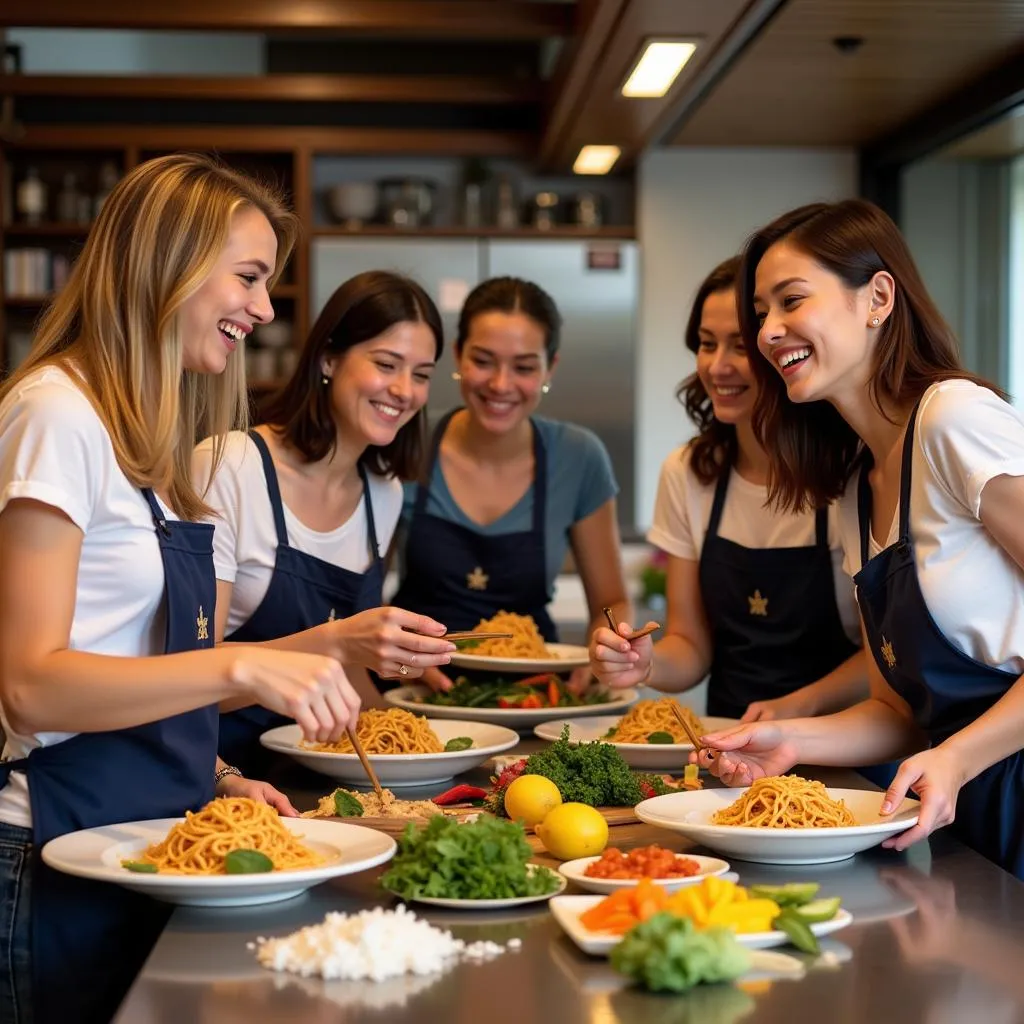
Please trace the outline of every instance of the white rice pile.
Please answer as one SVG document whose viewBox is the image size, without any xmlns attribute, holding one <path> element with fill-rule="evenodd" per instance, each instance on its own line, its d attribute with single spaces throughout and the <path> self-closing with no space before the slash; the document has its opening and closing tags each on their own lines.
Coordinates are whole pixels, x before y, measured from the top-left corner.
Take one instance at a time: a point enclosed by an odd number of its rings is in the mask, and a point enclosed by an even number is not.
<svg viewBox="0 0 1024 1024">
<path fill-rule="evenodd" d="M 286 971 L 306 977 L 317 976 L 329 979 L 380 981 L 408 973 L 423 975 L 440 971 L 456 958 L 482 961 L 520 947 L 520 940 L 512 938 L 506 947 L 490 941 L 466 943 L 418 918 L 402 904 L 394 910 L 375 909 L 354 914 L 328 913 L 321 924 L 306 927 L 287 936 L 275 939 L 258 938 L 255 944 L 250 943 L 262 965 L 276 971 Z"/>
</svg>

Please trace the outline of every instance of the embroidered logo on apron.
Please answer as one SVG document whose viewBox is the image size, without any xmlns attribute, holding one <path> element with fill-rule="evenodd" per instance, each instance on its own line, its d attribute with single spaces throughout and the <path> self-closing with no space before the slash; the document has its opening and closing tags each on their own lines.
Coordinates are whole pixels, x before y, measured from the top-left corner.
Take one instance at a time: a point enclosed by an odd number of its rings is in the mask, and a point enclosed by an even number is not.
<svg viewBox="0 0 1024 1024">
<path fill-rule="evenodd" d="M 767 617 L 767 609 L 768 599 L 762 596 L 758 588 L 753 595 L 748 597 L 749 607 L 749 614 L 754 615 Z"/>
<path fill-rule="evenodd" d="M 489 579 L 489 576 L 483 572 L 482 567 L 477 566 L 466 578 L 468 588 L 472 590 L 477 590 L 481 591 L 486 590 Z"/>
<path fill-rule="evenodd" d="M 204 615 L 202 606 L 200 606 L 196 621 L 197 625 L 197 640 L 202 641 L 209 639 L 208 626 L 208 618 Z"/>
<path fill-rule="evenodd" d="M 889 669 L 894 669 L 896 662 L 896 658 L 892 643 L 882 635 L 881 652 L 884 660 Z"/>
</svg>

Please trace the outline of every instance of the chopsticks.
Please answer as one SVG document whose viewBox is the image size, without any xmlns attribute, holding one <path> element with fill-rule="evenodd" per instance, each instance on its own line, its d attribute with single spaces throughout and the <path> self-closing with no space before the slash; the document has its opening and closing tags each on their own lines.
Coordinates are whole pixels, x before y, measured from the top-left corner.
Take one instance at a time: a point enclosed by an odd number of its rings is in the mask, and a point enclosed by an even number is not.
<svg viewBox="0 0 1024 1024">
<path fill-rule="evenodd" d="M 354 728 L 350 726 L 346 731 L 356 753 L 383 807 L 386 803 L 385 795 L 378 778 L 357 736 Z"/>
<path fill-rule="evenodd" d="M 654 623 L 634 631 L 623 638 L 629 641 L 633 641 L 649 635 L 661 628 L 660 624 Z M 617 625 L 614 620 L 610 607 L 603 607 L 602 610 L 606 617 L 612 631 L 618 635 Z"/>
<path fill-rule="evenodd" d="M 450 632 L 443 635 L 440 639 L 447 640 L 453 642 L 472 640 L 503 639 L 512 638 L 513 634 L 509 632 L 488 632 L 463 631 L 459 632 Z"/>
<path fill-rule="evenodd" d="M 699 740 L 686 717 L 677 703 L 673 699 L 671 706 L 673 712 L 682 727 L 698 756 L 698 766 L 699 764 L 699 754 L 702 749 L 702 745 Z M 710 754 L 710 748 L 703 748 L 708 749 Z"/>
</svg>

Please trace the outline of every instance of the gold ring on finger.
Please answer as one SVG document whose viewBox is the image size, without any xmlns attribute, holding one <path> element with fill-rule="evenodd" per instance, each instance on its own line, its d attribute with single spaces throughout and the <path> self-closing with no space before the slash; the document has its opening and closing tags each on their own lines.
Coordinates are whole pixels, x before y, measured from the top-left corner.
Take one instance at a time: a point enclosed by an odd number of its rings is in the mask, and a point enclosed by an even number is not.
<svg viewBox="0 0 1024 1024">
<path fill-rule="evenodd" d="M 399 664 L 399 673 L 403 676 L 408 676 L 408 667 L 404 664 Z"/>
</svg>

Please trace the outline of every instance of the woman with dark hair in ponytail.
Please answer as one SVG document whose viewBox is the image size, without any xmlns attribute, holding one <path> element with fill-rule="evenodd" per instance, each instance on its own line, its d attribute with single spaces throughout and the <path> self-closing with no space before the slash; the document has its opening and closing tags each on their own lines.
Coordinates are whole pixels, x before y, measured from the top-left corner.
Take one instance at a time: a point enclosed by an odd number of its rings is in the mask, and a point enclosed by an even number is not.
<svg viewBox="0 0 1024 1024">
<path fill-rule="evenodd" d="M 558 640 L 548 609 L 556 578 L 570 547 L 583 584 L 592 628 L 604 619 L 602 607 L 611 607 L 618 619 L 629 617 L 629 608 L 620 562 L 615 506 L 617 487 L 606 448 L 594 434 L 576 425 L 534 415 L 543 396 L 549 392 L 558 358 L 561 318 L 553 299 L 535 283 L 509 277 L 486 280 L 470 293 L 461 312 L 455 348 L 458 378 L 465 405 L 443 417 L 433 436 L 425 476 L 408 501 L 409 531 L 404 553 L 404 573 L 396 604 L 443 620 L 452 629 L 469 629 L 502 610 L 532 616 L 545 640 Z M 437 689 L 449 689 L 452 681 L 437 668 L 424 673 L 424 680 Z M 589 680 L 589 668 L 575 671 L 569 685 L 579 688 Z"/>
<path fill-rule="evenodd" d="M 380 701 L 366 669 L 391 678 L 416 678 L 428 667 L 446 663 L 455 645 L 440 639 L 446 626 L 428 617 L 381 605 L 385 558 L 401 511 L 403 481 L 415 477 L 422 449 L 425 412 L 431 377 L 444 340 L 436 305 L 417 283 L 393 273 L 368 271 L 345 282 L 331 296 L 308 336 L 294 374 L 264 410 L 264 422 L 247 433 L 231 432 L 206 497 L 215 512 L 214 556 L 217 576 L 216 639 L 222 641 L 330 654 L 347 667 L 352 682 L 369 705 Z M 220 716 L 220 756 L 245 775 L 286 783 L 299 777 L 292 760 L 260 747 L 259 734 L 289 720 L 260 708 L 249 707 Z M 198 485 L 208 483 L 213 447 L 209 439 L 197 448 L 193 466 Z"/>
<path fill-rule="evenodd" d="M 901 850 L 945 825 L 978 851 L 1024 879 L 1024 753 L 1024 532 L 1024 417 L 987 384 L 961 368 L 954 338 L 929 296 L 899 230 L 884 212 L 862 199 L 797 208 L 754 235 L 745 249 L 740 281 L 741 321 L 761 388 L 754 420 L 771 443 L 770 494 L 775 503 L 796 510 L 840 498 L 840 523 L 847 570 L 854 575 L 869 660 L 870 698 L 849 710 L 821 718 L 750 724 L 705 738 L 717 756 L 700 755 L 730 786 L 784 772 L 797 763 L 846 765 L 906 756 L 880 804 L 882 814 L 891 813 L 912 790 L 922 801 L 918 824 L 883 844 Z"/>
<path fill-rule="evenodd" d="M 609 686 L 622 687 L 644 682 L 664 692 L 688 691 L 710 673 L 707 707 L 709 715 L 752 720 L 823 714 L 846 707 L 866 696 L 867 688 L 855 601 L 849 579 L 844 573 L 834 508 L 798 513 L 766 509 L 769 456 L 753 431 L 751 419 L 758 388 L 740 331 L 736 297 L 739 258 L 731 258 L 714 269 L 699 287 L 685 331 L 685 344 L 696 355 L 697 369 L 676 392 L 699 431 L 696 438 L 667 457 L 662 469 L 650 541 L 668 554 L 666 628 L 656 645 L 647 637 L 629 643 L 624 638 L 630 628 L 624 623 L 619 636 L 606 627 L 595 634 L 594 674 Z"/>
</svg>

